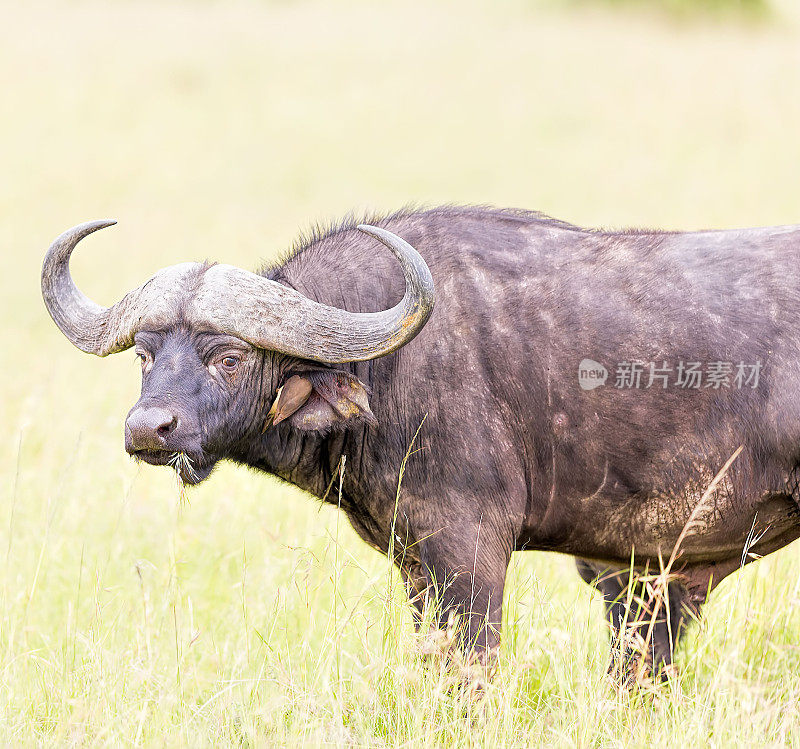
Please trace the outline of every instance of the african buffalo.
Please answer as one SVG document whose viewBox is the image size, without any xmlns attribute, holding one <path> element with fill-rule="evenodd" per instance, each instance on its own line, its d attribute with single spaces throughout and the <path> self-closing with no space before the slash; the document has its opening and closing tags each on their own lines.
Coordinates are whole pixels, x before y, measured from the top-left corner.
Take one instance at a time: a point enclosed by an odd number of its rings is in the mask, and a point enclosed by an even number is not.
<svg viewBox="0 0 800 749">
<path fill-rule="evenodd" d="M 652 616 L 647 651 L 657 669 L 668 665 L 688 614 L 696 615 L 710 590 L 748 560 L 782 548 L 800 535 L 796 472 L 800 452 L 800 226 L 686 233 L 587 230 L 540 214 L 515 210 L 446 207 L 369 219 L 373 227 L 348 221 L 301 241 L 285 260 L 257 275 L 226 265 L 187 263 L 164 269 L 109 309 L 94 304 L 73 285 L 67 263 L 79 239 L 113 222 L 93 222 L 73 228 L 54 241 L 45 258 L 41 286 L 49 313 L 69 340 L 84 351 L 102 356 L 134 346 L 142 364 L 142 393 L 125 424 L 125 450 L 148 463 L 172 465 L 187 484 L 204 480 L 222 458 L 275 474 L 320 498 L 339 503 L 338 492 L 328 490 L 343 468 L 341 506 L 362 539 L 385 554 L 391 548 L 417 610 L 433 601 L 442 624 L 457 612 L 465 645 L 482 653 L 498 643 L 505 572 L 513 550 L 551 550 L 575 556 L 582 579 L 599 586 L 618 637 L 625 616 L 639 624 Z M 632 614 L 625 606 L 628 569 L 659 571 L 685 530 L 668 582 L 668 599 L 659 613 L 652 587 L 640 589 L 644 605 Z M 743 451 L 708 493 L 713 477 L 741 445 Z M 398 496 L 397 474 L 413 443 Z"/>
</svg>

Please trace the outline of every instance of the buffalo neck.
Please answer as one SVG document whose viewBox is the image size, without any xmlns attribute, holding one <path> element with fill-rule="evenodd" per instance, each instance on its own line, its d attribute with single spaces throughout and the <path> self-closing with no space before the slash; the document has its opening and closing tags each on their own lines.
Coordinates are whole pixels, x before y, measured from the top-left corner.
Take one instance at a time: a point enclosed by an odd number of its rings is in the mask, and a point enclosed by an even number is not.
<svg viewBox="0 0 800 749">
<path fill-rule="evenodd" d="M 321 499 L 334 503 L 338 501 L 338 473 L 340 465 L 345 461 L 345 483 L 351 484 L 359 467 L 354 460 L 347 461 L 347 456 L 355 454 L 360 442 L 364 440 L 363 427 L 354 431 L 336 432 L 324 435 L 313 432 L 303 432 L 286 423 L 270 427 L 256 438 L 240 444 L 235 452 L 228 457 L 235 461 L 274 475 L 304 490 Z"/>
<path fill-rule="evenodd" d="M 280 266 L 271 270 L 269 277 L 320 303 L 354 312 L 371 312 L 388 308 L 397 303 L 403 293 L 403 278 L 389 253 L 376 255 L 367 238 L 358 235 L 343 248 L 337 245 L 336 252 L 328 251 L 331 238 L 315 242 Z M 232 459 L 275 475 L 320 498 L 325 496 L 327 501 L 338 502 L 338 486 L 331 485 L 343 460 L 347 460 L 342 490 L 358 493 L 362 478 L 360 461 L 369 440 L 370 428 L 358 424 L 343 431 L 333 431 L 326 434 L 297 430 L 288 421 L 261 431 L 260 427 L 238 445 Z M 271 360 L 270 369 L 262 372 L 264 392 L 274 392 L 284 381 L 292 366 L 291 359 L 278 356 Z M 373 386 L 374 361 L 335 365 L 356 376 L 369 389 Z M 375 275 L 366 276 L 353 270 L 369 266 Z"/>
</svg>

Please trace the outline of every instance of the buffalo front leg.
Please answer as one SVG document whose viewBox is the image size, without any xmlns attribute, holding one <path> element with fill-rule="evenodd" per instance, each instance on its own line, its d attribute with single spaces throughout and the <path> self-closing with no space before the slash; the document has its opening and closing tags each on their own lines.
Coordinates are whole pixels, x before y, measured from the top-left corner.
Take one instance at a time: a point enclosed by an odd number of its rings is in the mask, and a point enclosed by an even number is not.
<svg viewBox="0 0 800 749">
<path fill-rule="evenodd" d="M 418 545 L 420 559 L 418 585 L 424 582 L 428 605 L 433 605 L 437 623 L 440 630 L 455 625 L 459 645 L 468 657 L 473 655 L 485 661 L 487 653 L 499 644 L 501 624 L 503 589 L 512 546 L 501 542 L 499 533 L 480 523 L 456 522 L 425 533 Z"/>
</svg>

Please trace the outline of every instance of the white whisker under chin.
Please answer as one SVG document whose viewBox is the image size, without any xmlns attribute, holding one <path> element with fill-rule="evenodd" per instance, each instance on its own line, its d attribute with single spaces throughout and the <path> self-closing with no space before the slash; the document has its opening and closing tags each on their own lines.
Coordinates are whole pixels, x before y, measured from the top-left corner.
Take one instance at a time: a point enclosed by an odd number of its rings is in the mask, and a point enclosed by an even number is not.
<svg viewBox="0 0 800 749">
<path fill-rule="evenodd" d="M 192 482 L 196 482 L 200 478 L 192 465 L 191 458 L 184 452 L 179 451 L 172 454 L 168 461 L 168 465 L 174 468 L 180 479 L 188 478 Z"/>
</svg>

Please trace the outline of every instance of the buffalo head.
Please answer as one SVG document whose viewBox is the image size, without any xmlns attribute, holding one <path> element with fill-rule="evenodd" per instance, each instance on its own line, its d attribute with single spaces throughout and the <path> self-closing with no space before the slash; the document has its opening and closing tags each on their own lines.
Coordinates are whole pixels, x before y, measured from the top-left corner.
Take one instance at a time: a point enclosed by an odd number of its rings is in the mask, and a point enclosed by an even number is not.
<svg viewBox="0 0 800 749">
<path fill-rule="evenodd" d="M 400 262 L 405 278 L 405 295 L 395 307 L 376 313 L 353 313 L 318 303 L 286 285 L 229 265 L 185 263 L 165 268 L 110 308 L 100 307 L 77 289 L 69 272 L 69 259 L 78 241 L 115 221 L 95 221 L 76 226 L 58 237 L 49 248 L 42 269 L 42 294 L 50 315 L 67 338 L 82 351 L 103 357 L 135 346 L 142 365 L 142 392 L 125 423 L 125 448 L 133 456 L 155 465 L 171 464 L 188 484 L 203 481 L 229 446 L 266 425 L 261 406 L 272 404 L 267 424 L 291 418 L 297 428 L 325 430 L 353 419 L 374 423 L 363 386 L 353 375 L 326 365 L 370 360 L 392 353 L 413 339 L 425 324 L 434 306 L 432 274 L 421 257 L 406 241 L 381 228 L 364 225 L 357 227 L 386 245 Z"/>
</svg>

